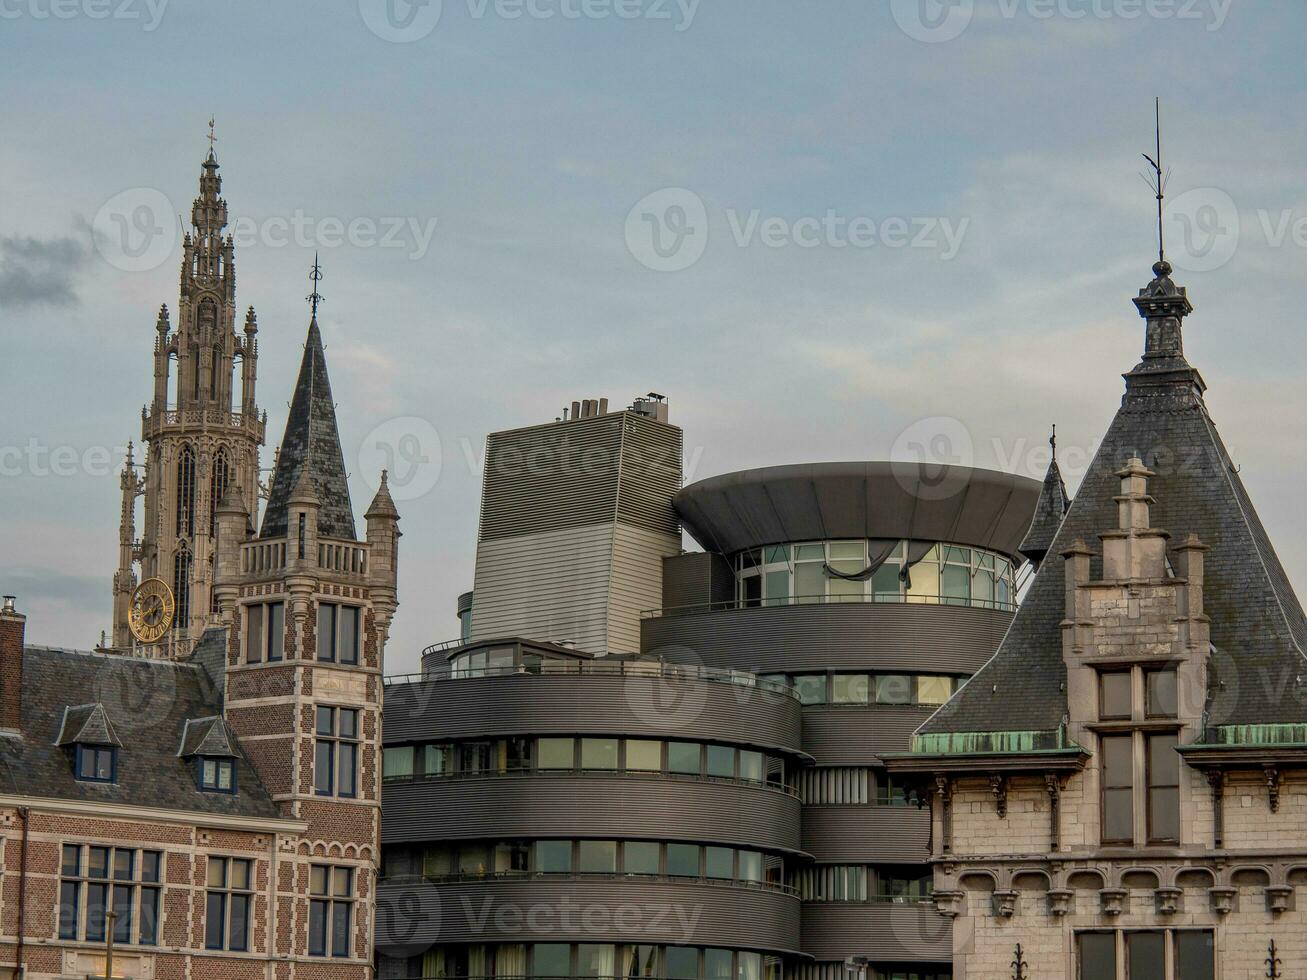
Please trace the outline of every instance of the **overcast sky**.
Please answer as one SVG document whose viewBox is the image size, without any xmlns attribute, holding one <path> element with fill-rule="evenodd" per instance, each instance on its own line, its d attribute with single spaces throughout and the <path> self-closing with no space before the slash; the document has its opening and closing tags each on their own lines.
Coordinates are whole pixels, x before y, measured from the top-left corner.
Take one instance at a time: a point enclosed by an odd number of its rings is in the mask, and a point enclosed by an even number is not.
<svg viewBox="0 0 1307 980">
<path fill-rule="evenodd" d="M 875 459 L 941 446 L 959 460 L 1041 476 L 1052 422 L 1072 485 L 1111 417 L 1144 335 L 1130 298 L 1147 281 L 1155 250 L 1154 203 L 1139 174 L 1152 143 L 1153 96 L 1162 96 L 1173 261 L 1197 308 L 1186 324 L 1187 353 L 1209 382 L 1208 403 L 1295 583 L 1307 587 L 1303 309 L 1307 304 L 1307 73 L 1301 56 L 1307 5 L 1215 0 L 953 0 L 953 4 L 756 0 L 453 0 L 412 8 L 403 0 L 207 4 L 137 0 L 0 0 L 0 79 L 7 94 L 0 152 L 0 463 L 2 591 L 18 593 L 32 642 L 89 648 L 108 625 L 119 513 L 117 456 L 151 394 L 153 328 L 159 304 L 177 305 L 176 214 L 190 214 L 211 113 L 237 243 L 238 303 L 260 313 L 259 401 L 269 414 L 265 467 L 280 436 L 307 323 L 307 274 L 315 249 L 322 253 L 323 330 L 356 513 L 362 515 L 389 453 L 402 517 L 401 596 L 387 667 L 414 670 L 421 645 L 455 635 L 454 599 L 472 583 L 482 444 L 487 431 L 550 420 L 573 398 L 668 393 L 672 420 L 685 429 L 689 479 L 751 466 L 823 459 Z"/>
</svg>

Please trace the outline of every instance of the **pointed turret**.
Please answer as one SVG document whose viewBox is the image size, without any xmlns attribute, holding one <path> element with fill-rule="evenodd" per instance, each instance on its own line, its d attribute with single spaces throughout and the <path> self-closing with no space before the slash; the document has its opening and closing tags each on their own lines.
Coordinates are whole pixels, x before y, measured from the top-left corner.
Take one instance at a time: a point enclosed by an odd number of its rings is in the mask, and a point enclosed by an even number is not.
<svg viewBox="0 0 1307 980">
<path fill-rule="evenodd" d="M 1220 678 L 1208 707 L 1208 726 L 1307 723 L 1307 705 L 1292 686 L 1238 682 L 1239 677 L 1294 677 L 1307 673 L 1307 619 L 1203 400 L 1205 383 L 1183 354 L 1182 319 L 1193 309 L 1184 289 L 1170 280 L 1171 265 L 1160 259 L 1153 267 L 1154 277 L 1133 301 L 1147 324 L 1143 358 L 1125 377 L 1123 401 L 1050 544 L 1042 545 L 1047 555 L 1072 555 L 1078 542 L 1093 542 L 1120 522 L 1122 467 L 1134 459 L 1154 472 L 1148 481 L 1152 525 L 1192 534 L 1211 547 L 1204 556 L 1203 583 L 1211 643 L 1234 673 Z M 917 740 L 964 735 L 978 745 L 981 733 L 1012 732 L 1043 733 L 1054 742 L 1068 712 L 1067 679 L 1061 634 L 1066 614 L 1065 562 L 1049 560 L 1039 569 L 996 655 L 954 698 L 919 730 Z M 1084 558 L 1087 577 L 1104 578 L 1104 557 Z M 1181 554 L 1167 554 L 1172 567 L 1182 568 Z"/>
<path fill-rule="evenodd" d="M 1069 499 L 1056 457 L 1056 426 L 1049 440 L 1052 451 L 1052 455 L 1030 527 L 1018 550 L 1036 566 L 1043 562 L 1070 505 Z"/>
<path fill-rule="evenodd" d="M 355 528 L 333 401 L 320 331 L 315 317 L 310 323 L 303 358 L 278 456 L 269 499 L 260 534 L 262 538 L 285 537 L 288 531 L 288 505 L 301 480 L 307 480 L 319 504 L 318 532 L 322 537 L 355 541 Z"/>
</svg>

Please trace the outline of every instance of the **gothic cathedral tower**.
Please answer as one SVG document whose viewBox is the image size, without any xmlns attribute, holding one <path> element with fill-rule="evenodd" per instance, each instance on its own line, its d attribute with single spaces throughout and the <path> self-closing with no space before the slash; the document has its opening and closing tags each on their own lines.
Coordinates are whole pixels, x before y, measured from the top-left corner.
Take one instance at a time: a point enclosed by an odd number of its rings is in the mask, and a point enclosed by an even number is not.
<svg viewBox="0 0 1307 980">
<path fill-rule="evenodd" d="M 239 488 L 246 513 L 257 514 L 259 448 L 264 442 L 266 417 L 256 406 L 257 322 L 252 306 L 246 315 L 241 336 L 236 332 L 235 277 L 232 237 L 223 235 L 228 213 L 212 147 L 202 169 L 191 217 L 192 230 L 184 237 L 177 328 L 172 330 L 166 305 L 161 308 L 156 325 L 153 402 L 142 414 L 142 436 L 147 445 L 143 479 L 137 476 L 130 449 L 123 475 L 119 567 L 114 579 L 113 647 L 126 648 L 134 643 L 128 624 L 132 593 L 139 579 L 161 578 L 172 589 L 176 606 L 170 643 L 175 654 L 184 655 L 218 614 L 211 600 L 216 509 L 231 488 Z M 135 498 L 144 495 L 144 522 L 140 539 L 136 539 Z M 240 403 L 235 404 L 234 372 L 240 362 Z"/>
</svg>

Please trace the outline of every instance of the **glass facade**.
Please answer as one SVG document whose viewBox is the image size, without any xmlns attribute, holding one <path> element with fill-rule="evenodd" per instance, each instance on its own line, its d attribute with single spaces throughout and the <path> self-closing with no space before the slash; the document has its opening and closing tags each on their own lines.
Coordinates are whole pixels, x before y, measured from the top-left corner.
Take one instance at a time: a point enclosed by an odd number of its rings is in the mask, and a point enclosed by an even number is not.
<svg viewBox="0 0 1307 980">
<path fill-rule="evenodd" d="M 433 948 L 415 959 L 409 974 L 431 980 L 464 980 L 500 978 L 595 978 L 599 980 L 622 978 L 661 978 L 691 980 L 780 980 L 782 973 L 781 959 L 751 951 L 709 947 L 587 943 L 453 945 Z"/>
<path fill-rule="evenodd" d="M 734 558 L 737 581 L 737 601 L 746 606 L 846 602 L 917 602 L 1011 610 L 1015 608 L 1015 568 L 1006 557 L 988 550 L 943 543 L 865 540 L 813 542 L 774 545 L 738 553 Z"/>
<path fill-rule="evenodd" d="M 763 785 L 792 791 L 797 769 L 782 757 L 751 749 L 716 743 L 621 738 L 614 736 L 554 736 L 534 738 L 521 737 L 385 747 L 383 755 L 383 779 L 395 782 L 437 778 L 503 774 L 605 772 L 706 778 Z"/>
</svg>

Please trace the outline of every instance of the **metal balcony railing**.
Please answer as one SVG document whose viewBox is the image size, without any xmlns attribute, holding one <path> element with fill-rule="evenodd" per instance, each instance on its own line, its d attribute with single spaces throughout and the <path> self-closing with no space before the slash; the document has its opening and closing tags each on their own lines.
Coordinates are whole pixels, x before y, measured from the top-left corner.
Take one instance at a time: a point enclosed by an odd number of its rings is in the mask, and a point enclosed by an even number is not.
<svg viewBox="0 0 1307 980">
<path fill-rule="evenodd" d="M 990 609 L 1014 613 L 1016 601 L 949 596 L 914 594 L 877 593 L 865 595 L 815 595 L 765 599 L 735 599 L 706 603 L 649 609 L 641 612 L 641 618 L 648 619 L 721 611 L 780 606 L 853 604 L 940 605 Z"/>
<path fill-rule="evenodd" d="M 612 658 L 545 661 L 538 664 L 472 668 L 447 666 L 416 674 L 388 675 L 385 679 L 386 686 L 470 679 L 497 676 L 611 676 L 709 682 L 769 691 L 798 700 L 798 696 L 790 684 L 768 679 L 764 680 L 749 672 L 651 660 L 620 660 Z M 424 655 L 434 650 L 430 647 L 423 651 Z"/>
</svg>

